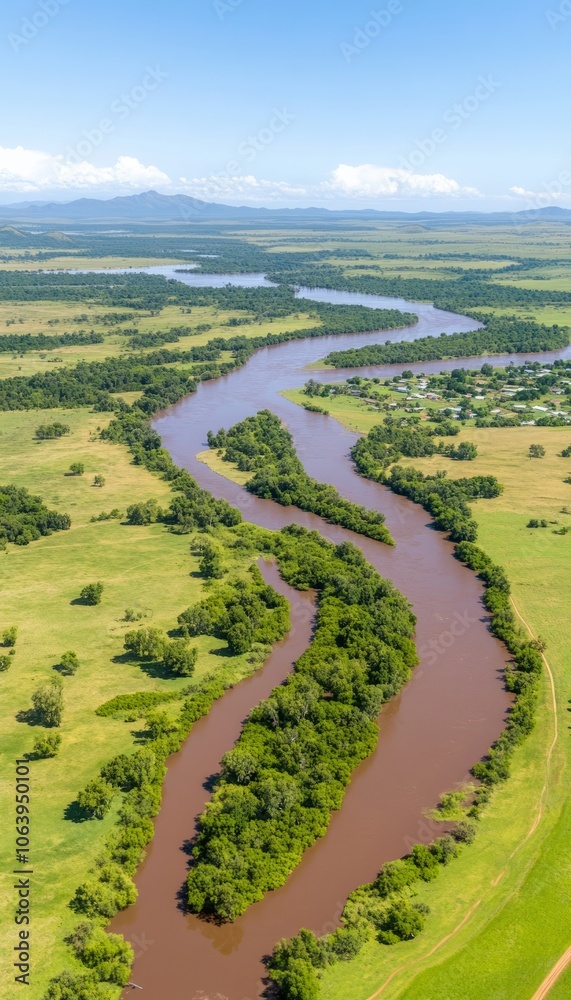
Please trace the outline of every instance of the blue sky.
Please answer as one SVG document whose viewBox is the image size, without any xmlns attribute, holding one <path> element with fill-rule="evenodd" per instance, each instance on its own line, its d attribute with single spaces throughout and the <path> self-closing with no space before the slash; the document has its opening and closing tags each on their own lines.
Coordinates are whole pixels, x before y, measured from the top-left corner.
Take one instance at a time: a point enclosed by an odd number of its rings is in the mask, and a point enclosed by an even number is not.
<svg viewBox="0 0 571 1000">
<path fill-rule="evenodd" d="M 382 0 L 377 4 L 355 0 L 288 0 L 288 4 L 259 0 L 166 0 L 161 4 L 144 0 L 14 0 L 0 12 L 1 78 L 3 101 L 0 137 L 0 201 L 105 197 L 153 188 L 233 203 L 443 210 L 471 207 L 482 210 L 537 206 L 548 203 L 571 204 L 571 142 L 563 115 L 571 87 L 571 0 Z"/>
</svg>

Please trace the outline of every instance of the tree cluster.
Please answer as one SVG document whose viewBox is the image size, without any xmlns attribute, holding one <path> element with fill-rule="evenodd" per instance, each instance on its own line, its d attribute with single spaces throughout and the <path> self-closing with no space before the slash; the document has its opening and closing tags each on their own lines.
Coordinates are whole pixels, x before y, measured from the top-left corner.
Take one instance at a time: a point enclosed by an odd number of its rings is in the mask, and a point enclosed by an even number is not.
<svg viewBox="0 0 571 1000">
<path fill-rule="evenodd" d="M 188 904 L 192 911 L 232 921 L 269 890 L 281 886 L 309 846 L 326 831 L 332 811 L 339 808 L 355 766 L 375 749 L 378 733 L 376 722 L 382 703 L 399 690 L 418 661 L 413 638 L 415 621 L 407 601 L 366 563 L 359 550 L 348 544 L 335 547 L 315 533 L 293 526 L 278 534 L 275 545 L 283 578 L 298 588 L 315 588 L 321 593 L 316 629 L 311 646 L 296 663 L 294 674 L 251 714 L 234 749 L 227 753 L 214 796 L 202 817 L 199 836 L 193 852 L 194 862 L 188 881 Z"/>
<path fill-rule="evenodd" d="M 40 497 L 32 495 L 24 488 L 11 485 L 0 486 L 0 548 L 4 548 L 7 541 L 23 546 L 59 530 L 69 530 L 71 523 L 69 515 L 50 511 L 44 504 Z"/>
<path fill-rule="evenodd" d="M 378 512 L 369 510 L 343 498 L 333 486 L 316 481 L 307 474 L 296 453 L 291 436 L 278 417 L 266 409 L 227 431 L 222 430 L 216 435 L 210 432 L 208 436 L 209 446 L 222 450 L 224 460 L 235 463 L 242 471 L 253 471 L 253 477 L 246 485 L 247 490 L 260 498 L 273 500 L 284 506 L 293 506 L 316 514 L 333 523 L 388 544 L 394 544 L 384 522 L 384 516 Z"/>
</svg>

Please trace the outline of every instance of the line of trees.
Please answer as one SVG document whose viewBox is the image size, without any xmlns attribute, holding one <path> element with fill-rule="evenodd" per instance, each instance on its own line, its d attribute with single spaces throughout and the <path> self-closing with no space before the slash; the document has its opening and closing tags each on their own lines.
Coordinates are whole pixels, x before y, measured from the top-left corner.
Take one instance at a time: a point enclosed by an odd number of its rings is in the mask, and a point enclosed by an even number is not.
<svg viewBox="0 0 571 1000">
<path fill-rule="evenodd" d="M 319 591 L 319 612 L 312 644 L 295 665 L 293 676 L 252 712 L 235 747 L 225 757 L 214 797 L 201 819 L 200 832 L 193 851 L 193 866 L 188 879 L 188 905 L 192 911 L 232 921 L 266 893 L 283 884 L 306 850 L 327 829 L 332 811 L 339 808 L 354 768 L 375 749 L 378 735 L 376 720 L 383 702 L 392 696 L 408 678 L 418 659 L 413 639 L 415 619 L 405 598 L 366 563 L 360 551 L 348 543 L 335 547 L 315 533 L 291 525 L 276 536 L 273 544 L 284 579 L 299 589 L 314 588 Z"/>
<path fill-rule="evenodd" d="M 556 325 L 550 327 L 533 321 L 501 316 L 482 316 L 486 328 L 463 333 L 445 334 L 396 343 L 374 344 L 329 354 L 324 361 L 336 368 L 350 368 L 375 365 L 409 363 L 475 356 L 539 352 L 563 349 L 569 345 L 570 339 L 569 328 Z"/>
<path fill-rule="evenodd" d="M 67 333 L 59 335 L 31 334 L 18 335 L 8 334 L 0 336 L 0 353 L 14 352 L 21 354 L 31 351 L 52 350 L 59 347 L 70 346 L 84 346 L 104 343 L 104 338 L 103 334 L 91 331 L 87 333 Z"/>
<path fill-rule="evenodd" d="M 237 464 L 240 470 L 253 472 L 253 478 L 245 485 L 249 492 L 263 499 L 271 499 L 284 506 L 293 506 L 316 514 L 333 523 L 388 544 L 394 544 L 381 513 L 369 510 L 343 498 L 333 486 L 316 481 L 307 474 L 296 453 L 291 435 L 276 416 L 268 410 L 263 410 L 227 431 L 222 430 L 217 434 L 208 432 L 209 447 L 221 450 L 224 460 Z"/>
</svg>

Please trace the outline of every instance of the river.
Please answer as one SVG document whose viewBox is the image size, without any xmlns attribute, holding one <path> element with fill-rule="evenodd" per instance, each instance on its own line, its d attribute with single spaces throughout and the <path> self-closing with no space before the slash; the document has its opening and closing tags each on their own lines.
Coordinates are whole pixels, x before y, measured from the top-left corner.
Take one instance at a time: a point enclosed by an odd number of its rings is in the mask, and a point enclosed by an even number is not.
<svg viewBox="0 0 571 1000">
<path fill-rule="evenodd" d="M 452 545 L 432 527 L 423 509 L 356 474 L 348 454 L 357 437 L 328 416 L 308 412 L 284 399 L 279 391 L 304 384 L 309 374 L 303 368 L 331 351 L 387 339 L 399 339 L 474 328 L 474 321 L 426 305 L 345 293 L 304 290 L 307 295 L 338 301 L 404 308 L 419 314 L 419 325 L 409 330 L 295 341 L 259 350 L 243 367 L 222 378 L 200 384 L 197 392 L 157 417 L 153 423 L 175 462 L 190 471 L 202 486 L 241 509 L 246 520 L 275 530 L 293 522 L 317 529 L 334 542 L 353 541 L 373 565 L 408 597 L 418 618 L 417 641 L 422 660 L 408 686 L 382 710 L 378 748 L 356 771 L 341 809 L 334 815 L 327 835 L 306 852 L 304 859 L 282 888 L 267 895 L 234 924 L 219 927 L 184 913 L 178 905 L 188 866 L 187 843 L 194 836 L 196 819 L 209 795 L 209 783 L 221 757 L 233 745 L 246 714 L 284 677 L 309 639 L 311 614 L 307 596 L 295 595 L 274 577 L 273 583 L 292 600 L 292 632 L 258 675 L 229 692 L 194 729 L 181 752 L 170 760 L 155 838 L 137 875 L 138 903 L 114 919 L 111 930 L 125 934 L 137 952 L 132 981 L 144 987 L 145 1000 L 253 1000 L 263 994 L 264 957 L 281 937 L 294 935 L 302 926 L 321 934 L 337 926 L 345 898 L 353 888 L 374 878 L 383 862 L 404 855 L 416 841 L 428 842 L 439 834 L 437 827 L 426 819 L 426 811 L 437 804 L 441 793 L 468 779 L 470 766 L 482 757 L 503 728 L 510 701 L 501 681 L 506 649 L 489 634 L 480 581 L 454 559 Z M 194 456 L 205 448 L 207 431 L 230 426 L 266 406 L 279 415 L 291 431 L 301 460 L 312 477 L 334 484 L 345 497 L 383 513 L 397 545 L 395 549 L 323 522 L 317 517 L 261 500 L 210 470 Z M 457 361 L 418 365 L 425 372 L 459 366 Z M 204 275 L 176 275 L 171 267 L 160 271 L 195 285 Z M 343 380 L 348 373 L 338 370 L 327 373 L 327 381 Z M 393 374 L 393 368 L 375 368 L 375 375 Z M 226 284 L 227 276 L 216 275 L 215 284 Z"/>
</svg>

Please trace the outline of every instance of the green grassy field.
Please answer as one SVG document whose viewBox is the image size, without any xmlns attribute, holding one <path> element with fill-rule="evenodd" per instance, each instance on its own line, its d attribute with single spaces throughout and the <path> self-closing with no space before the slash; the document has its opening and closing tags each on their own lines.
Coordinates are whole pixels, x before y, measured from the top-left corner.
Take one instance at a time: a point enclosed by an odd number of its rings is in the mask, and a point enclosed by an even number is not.
<svg viewBox="0 0 571 1000">
<path fill-rule="evenodd" d="M 48 978 L 71 963 L 63 937 L 78 921 L 67 905 L 99 851 L 115 817 L 79 824 L 64 819 L 64 812 L 79 791 L 113 755 L 133 747 L 140 725 L 95 716 L 95 708 L 115 695 L 139 691 L 172 691 L 188 685 L 188 679 L 163 679 L 122 656 L 124 632 L 133 627 L 123 620 L 128 606 L 145 614 L 143 622 L 172 630 L 181 611 L 204 594 L 196 558 L 189 553 L 189 536 L 170 534 L 162 524 L 131 528 L 117 521 L 91 523 L 91 518 L 116 507 L 124 514 L 129 503 L 152 498 L 167 505 L 171 495 L 165 483 L 142 468 L 132 465 L 126 448 L 100 441 L 97 430 L 109 420 L 109 415 L 82 410 L 21 412 L 0 414 L 0 483 L 14 483 L 40 495 L 49 507 L 71 514 L 72 527 L 24 547 L 10 546 L 0 556 L 2 594 L 0 628 L 17 624 L 19 632 L 12 668 L 0 675 L 2 694 L 2 756 L 0 802 L 6 836 L 2 838 L 1 867 L 5 874 L 14 867 L 13 809 L 15 761 L 31 750 L 38 729 L 15 717 L 31 707 L 31 693 L 52 675 L 62 653 L 72 648 L 82 664 L 74 676 L 65 678 L 62 747 L 58 758 L 32 762 L 33 941 L 33 984 L 27 993 L 35 1000 L 42 996 Z M 11 950 L 16 942 L 10 877 L 5 884 L 1 923 L 2 999 L 10 1000 L 21 994 L 21 987 L 12 983 Z M 195 678 L 229 663 L 219 654 L 225 643 L 208 636 L 195 640 L 200 650 Z M 71 426 L 72 434 L 56 441 L 34 442 L 35 426 L 57 418 Z M 104 583 L 103 601 L 97 608 L 72 604 L 84 584 L 99 580 Z M 81 477 L 65 476 L 71 461 L 84 461 L 87 472 Z M 251 670 L 245 656 L 234 658 L 237 679 Z M 102 489 L 92 486 L 94 473 L 103 474 L 107 483 Z M 229 568 L 244 569 L 247 562 L 228 561 Z"/>
<path fill-rule="evenodd" d="M 402 460 L 427 472 L 446 469 L 450 475 L 495 474 L 506 487 L 500 499 L 473 504 L 482 547 L 509 572 L 517 608 L 534 632 L 547 640 L 547 658 L 554 676 L 559 737 L 553 747 L 555 723 L 550 679 L 545 675 L 537 726 L 528 741 L 516 752 L 510 781 L 496 792 L 481 822 L 477 841 L 435 881 L 419 890 L 419 898 L 433 910 L 423 933 L 415 941 L 388 948 L 371 942 L 354 962 L 337 964 L 323 976 L 322 991 L 323 1000 L 368 1000 L 376 995 L 394 1000 L 527 1000 L 571 942 L 571 866 L 568 848 L 571 831 L 571 807 L 566 786 L 569 770 L 569 700 L 571 689 L 571 651 L 568 638 L 568 609 L 571 603 L 571 535 L 554 535 L 555 526 L 571 525 L 571 514 L 562 514 L 562 506 L 571 510 L 571 486 L 563 482 L 571 470 L 570 462 L 557 456 L 570 442 L 570 429 L 530 427 L 499 429 L 464 428 L 459 438 L 477 443 L 480 456 L 468 466 L 442 458 Z M 362 400 L 344 397 L 318 401 L 348 427 L 366 432 L 375 421 Z M 528 459 L 529 444 L 542 443 L 548 452 L 544 460 Z M 558 523 L 546 529 L 526 529 L 527 520 L 534 516 Z M 563 983 L 552 992 L 554 997 L 568 996 Z M 287 392 L 288 398 L 298 401 L 296 392 Z"/>
<path fill-rule="evenodd" d="M 0 378 L 29 375 L 73 366 L 83 361 L 102 361 L 107 358 L 134 354 L 127 346 L 129 338 L 121 335 L 101 322 L 100 316 L 107 311 L 95 307 L 46 302 L 21 303 L 0 301 L 0 336 L 43 333 L 47 336 L 91 330 L 104 335 L 104 343 L 91 345 L 59 347 L 52 350 L 30 351 L 23 354 L 0 352 Z M 168 349 L 185 351 L 203 345 L 215 338 L 231 338 L 236 336 L 237 328 L 227 325 L 234 316 L 245 317 L 243 312 L 218 310 L 211 307 L 193 307 L 191 315 L 183 314 L 179 306 L 167 306 L 156 316 L 145 315 L 135 310 L 121 310 L 131 317 L 120 324 L 125 328 L 136 328 L 139 333 L 163 332 L 180 325 L 194 327 L 208 323 L 210 330 L 188 336 L 181 336 L 178 341 L 165 345 Z M 240 336 L 253 337 L 318 326 L 318 321 L 303 311 L 287 317 L 266 320 L 262 323 L 255 320 L 238 328 Z M 135 351 L 144 355 L 157 349 L 153 347 Z M 76 321 L 79 316 L 87 317 L 81 322 Z"/>
</svg>

